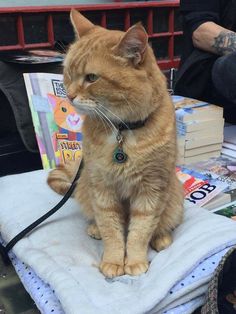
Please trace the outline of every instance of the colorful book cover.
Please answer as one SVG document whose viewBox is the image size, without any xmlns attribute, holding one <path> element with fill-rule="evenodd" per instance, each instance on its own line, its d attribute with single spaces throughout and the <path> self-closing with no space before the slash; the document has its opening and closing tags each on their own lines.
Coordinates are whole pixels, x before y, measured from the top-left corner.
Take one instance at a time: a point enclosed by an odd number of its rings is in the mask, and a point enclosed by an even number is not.
<svg viewBox="0 0 236 314">
<path fill-rule="evenodd" d="M 219 181 L 224 182 L 228 184 L 228 189 L 227 187 L 226 191 L 230 191 L 234 189 L 236 189 L 236 160 L 231 160 L 230 158 L 226 158 L 226 157 L 221 156 L 217 158 L 211 158 L 205 161 L 203 161 L 191 164 L 191 169 L 193 169 L 196 171 L 205 175 L 210 179 L 216 179 Z"/>
<path fill-rule="evenodd" d="M 66 160 L 71 160 L 80 159 L 82 154 L 82 130 L 83 116 L 79 115 L 71 104 L 67 101 L 66 94 L 63 83 L 63 76 L 58 74 L 40 73 L 26 73 L 24 77 L 28 97 L 35 131 L 43 166 L 46 169 L 52 169 L 58 164 L 66 162 Z"/>
<path fill-rule="evenodd" d="M 185 204 L 186 207 L 197 206 L 202 206 L 207 203 L 217 195 L 221 192 L 225 190 L 228 186 L 226 183 L 215 180 L 211 180 L 206 176 L 202 174 L 187 168 L 183 167 L 176 167 L 176 172 L 178 179 L 182 182 L 184 190 Z"/>
<path fill-rule="evenodd" d="M 232 219 L 236 221 L 236 202 L 232 202 L 232 203 L 227 204 L 213 211 L 216 214 L 218 214 Z"/>
</svg>

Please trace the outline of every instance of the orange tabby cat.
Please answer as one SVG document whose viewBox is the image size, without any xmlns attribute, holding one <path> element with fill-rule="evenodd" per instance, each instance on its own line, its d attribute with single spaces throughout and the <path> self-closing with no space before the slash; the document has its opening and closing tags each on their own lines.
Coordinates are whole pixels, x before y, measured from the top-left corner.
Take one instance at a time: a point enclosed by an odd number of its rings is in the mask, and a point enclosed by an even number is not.
<svg viewBox="0 0 236 314">
<path fill-rule="evenodd" d="M 72 9 L 71 20 L 78 38 L 68 51 L 64 65 L 64 81 L 68 96 L 78 112 L 86 115 L 83 127 L 83 151 L 84 167 L 73 196 L 78 200 L 86 216 L 94 222 L 88 227 L 88 235 L 104 241 L 104 249 L 100 269 L 105 276 L 112 277 L 124 274 L 137 275 L 146 272 L 149 266 L 147 252 L 149 243 L 157 251 L 167 248 L 172 242 L 172 230 L 181 223 L 183 212 L 183 197 L 182 188 L 175 174 L 176 150 L 176 133 L 174 108 L 167 90 L 165 77 L 158 68 L 152 49 L 149 47 L 147 34 L 141 24 L 136 24 L 126 32 L 107 30 L 92 23 L 76 11 Z M 65 193 L 76 171 L 77 164 L 68 164 L 51 172 L 48 182 L 53 189 L 60 193 Z M 123 121 L 127 123 L 141 121 L 138 128 L 122 130 L 118 133 L 118 126 Z M 113 155 L 119 147 L 127 159 L 121 164 Z"/>
</svg>

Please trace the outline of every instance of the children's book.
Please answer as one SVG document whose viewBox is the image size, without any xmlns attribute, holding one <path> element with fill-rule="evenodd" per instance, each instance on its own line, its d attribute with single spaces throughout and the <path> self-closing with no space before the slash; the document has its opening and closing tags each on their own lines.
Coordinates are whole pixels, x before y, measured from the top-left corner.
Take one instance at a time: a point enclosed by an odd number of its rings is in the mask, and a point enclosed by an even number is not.
<svg viewBox="0 0 236 314">
<path fill-rule="evenodd" d="M 24 79 L 30 106 L 31 113 L 37 141 L 42 161 L 43 168 L 48 169 L 54 168 L 58 164 L 63 163 L 69 160 L 81 159 L 82 151 L 82 125 L 84 117 L 78 114 L 66 98 L 66 94 L 63 83 L 63 76 L 59 74 L 39 73 L 24 73 Z"/>
<path fill-rule="evenodd" d="M 185 167 L 176 167 L 176 172 L 177 176 L 182 183 L 183 184 L 185 200 L 185 207 L 199 206 L 201 207 L 215 197 L 221 192 L 225 190 L 229 186 L 225 183 L 217 180 L 210 179 L 207 176 L 192 170 Z"/>
</svg>

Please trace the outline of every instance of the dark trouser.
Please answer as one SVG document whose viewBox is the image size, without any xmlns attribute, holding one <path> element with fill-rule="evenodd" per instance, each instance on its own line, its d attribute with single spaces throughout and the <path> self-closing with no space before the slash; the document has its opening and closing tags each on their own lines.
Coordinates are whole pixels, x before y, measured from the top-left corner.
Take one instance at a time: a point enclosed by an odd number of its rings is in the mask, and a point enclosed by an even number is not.
<svg viewBox="0 0 236 314">
<path fill-rule="evenodd" d="M 225 109 L 225 117 L 228 122 L 236 123 L 236 51 L 234 53 L 224 56 L 218 58 L 215 62 L 212 71 L 213 94 L 213 98 L 216 98 L 215 103 L 221 104 Z"/>
</svg>

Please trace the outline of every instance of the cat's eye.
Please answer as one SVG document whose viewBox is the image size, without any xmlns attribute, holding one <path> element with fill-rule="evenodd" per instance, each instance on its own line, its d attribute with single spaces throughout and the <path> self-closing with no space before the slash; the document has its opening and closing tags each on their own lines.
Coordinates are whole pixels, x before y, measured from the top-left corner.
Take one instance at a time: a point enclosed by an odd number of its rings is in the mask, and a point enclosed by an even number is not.
<svg viewBox="0 0 236 314">
<path fill-rule="evenodd" d="M 98 80 L 99 76 L 95 74 L 91 73 L 89 75 L 88 73 L 85 77 L 85 81 L 89 83 L 92 83 Z"/>
<path fill-rule="evenodd" d="M 67 112 L 67 108 L 63 107 L 61 107 L 61 109 L 64 113 Z"/>
</svg>

